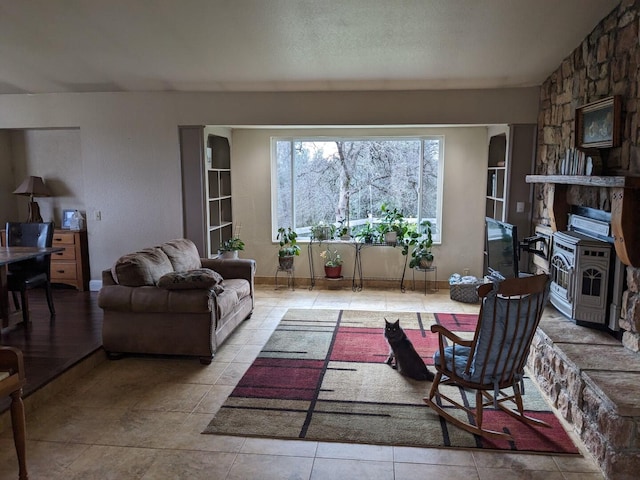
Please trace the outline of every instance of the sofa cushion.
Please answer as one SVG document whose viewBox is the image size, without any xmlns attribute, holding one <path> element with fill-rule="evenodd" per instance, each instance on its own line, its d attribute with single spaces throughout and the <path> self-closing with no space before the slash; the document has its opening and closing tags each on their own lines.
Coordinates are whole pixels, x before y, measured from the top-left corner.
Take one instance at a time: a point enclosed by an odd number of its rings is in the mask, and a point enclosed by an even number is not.
<svg viewBox="0 0 640 480">
<path fill-rule="evenodd" d="M 221 285 L 224 289 L 223 293 L 216 296 L 217 313 L 219 318 L 222 318 L 232 311 L 243 297 L 250 295 L 251 290 L 249 282 L 243 279 L 227 279 L 222 281 Z"/>
<path fill-rule="evenodd" d="M 158 280 L 158 287 L 170 290 L 208 289 L 213 288 L 216 294 L 222 293 L 224 289 L 220 284 L 223 279 L 218 273 L 210 269 L 203 268 L 179 272 L 171 272 L 164 275 Z"/>
<path fill-rule="evenodd" d="M 155 286 L 160 278 L 165 274 L 173 271 L 173 267 L 167 255 L 159 248 L 150 248 L 122 256 L 116 262 L 112 268 L 112 275 L 114 279 L 118 284 L 132 287 L 143 286 Z"/>
<path fill-rule="evenodd" d="M 182 238 L 167 242 L 159 246 L 168 257 L 173 267 L 173 271 L 180 272 L 198 269 L 202 267 L 199 253 L 196 246 L 191 240 Z"/>
</svg>

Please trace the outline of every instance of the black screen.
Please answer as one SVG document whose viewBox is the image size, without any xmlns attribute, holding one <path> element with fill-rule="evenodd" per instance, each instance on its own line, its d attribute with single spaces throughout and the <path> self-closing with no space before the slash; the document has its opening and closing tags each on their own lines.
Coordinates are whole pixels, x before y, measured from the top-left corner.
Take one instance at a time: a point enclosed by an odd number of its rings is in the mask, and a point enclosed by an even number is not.
<svg viewBox="0 0 640 480">
<path fill-rule="evenodd" d="M 498 221 L 486 216 L 486 245 L 488 274 L 492 275 L 497 273 L 503 277 L 508 278 L 518 277 L 518 263 L 517 230 L 515 226 L 507 223 Z"/>
</svg>

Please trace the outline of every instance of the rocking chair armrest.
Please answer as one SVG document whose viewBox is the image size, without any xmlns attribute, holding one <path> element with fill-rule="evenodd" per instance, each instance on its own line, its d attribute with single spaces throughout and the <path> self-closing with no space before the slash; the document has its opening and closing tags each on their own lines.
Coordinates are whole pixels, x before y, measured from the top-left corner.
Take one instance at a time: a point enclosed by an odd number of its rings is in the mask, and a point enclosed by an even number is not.
<svg viewBox="0 0 640 480">
<path fill-rule="evenodd" d="M 0 369 L 7 370 L 13 373 L 18 373 L 20 378 L 24 378 L 24 364 L 23 355 L 21 351 L 13 347 L 5 346 L 0 346 Z"/>
<path fill-rule="evenodd" d="M 464 346 L 472 347 L 473 341 L 464 339 L 458 336 L 441 325 L 431 325 L 431 333 L 437 333 L 446 337 L 455 343 Z"/>
</svg>

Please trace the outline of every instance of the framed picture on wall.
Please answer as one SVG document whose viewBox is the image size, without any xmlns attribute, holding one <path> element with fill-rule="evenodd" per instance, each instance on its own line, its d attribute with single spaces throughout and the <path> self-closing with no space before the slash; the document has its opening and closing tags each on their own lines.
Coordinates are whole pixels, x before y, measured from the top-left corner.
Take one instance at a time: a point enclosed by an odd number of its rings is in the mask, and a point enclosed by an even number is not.
<svg viewBox="0 0 640 480">
<path fill-rule="evenodd" d="M 621 120 L 621 98 L 618 94 L 582 106 L 576 109 L 575 122 L 576 148 L 608 148 L 620 146 Z"/>
<path fill-rule="evenodd" d="M 75 210 L 63 210 L 61 227 L 64 229 L 70 229 L 71 227 L 71 219 Z"/>
</svg>

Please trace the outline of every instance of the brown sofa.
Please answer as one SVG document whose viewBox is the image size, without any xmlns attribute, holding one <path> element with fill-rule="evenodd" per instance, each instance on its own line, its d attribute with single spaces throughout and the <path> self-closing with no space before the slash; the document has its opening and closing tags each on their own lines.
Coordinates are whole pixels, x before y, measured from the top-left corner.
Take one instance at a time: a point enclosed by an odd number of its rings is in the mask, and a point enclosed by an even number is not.
<svg viewBox="0 0 640 480">
<path fill-rule="evenodd" d="M 111 269 L 102 272 L 103 285 L 99 293 L 98 302 L 104 312 L 103 327 L 103 347 L 111 359 L 126 353 L 161 354 L 199 356 L 202 364 L 209 364 L 219 346 L 241 322 L 251 316 L 254 306 L 254 287 L 255 261 L 248 259 L 201 259 L 193 242 L 187 239 L 179 239 L 121 257 Z"/>
</svg>

